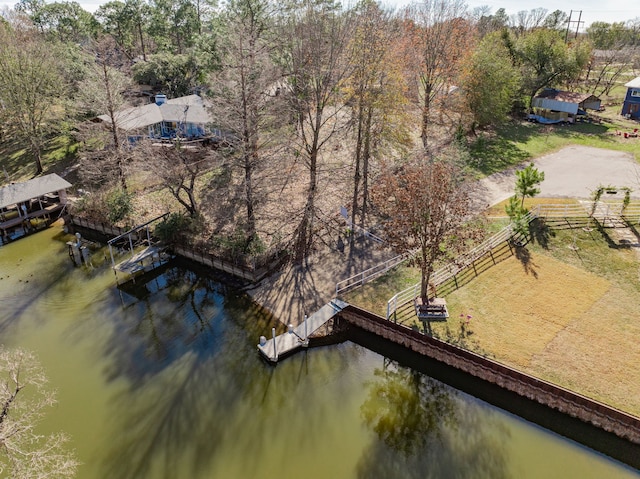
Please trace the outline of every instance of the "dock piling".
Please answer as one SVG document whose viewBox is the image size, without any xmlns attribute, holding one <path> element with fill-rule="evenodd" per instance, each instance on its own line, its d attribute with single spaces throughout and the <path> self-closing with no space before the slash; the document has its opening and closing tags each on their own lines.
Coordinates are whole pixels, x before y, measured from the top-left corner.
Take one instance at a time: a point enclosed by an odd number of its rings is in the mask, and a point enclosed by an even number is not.
<svg viewBox="0 0 640 479">
<path fill-rule="evenodd" d="M 274 357 L 277 362 L 278 355 L 277 352 L 276 336 L 276 332 L 275 328 L 272 328 L 273 343 L 274 353 Z"/>
<path fill-rule="evenodd" d="M 305 328 L 304 341 L 307 341 L 308 339 L 308 329 L 307 316 L 305 313 L 304 318 L 304 324 Z"/>
</svg>

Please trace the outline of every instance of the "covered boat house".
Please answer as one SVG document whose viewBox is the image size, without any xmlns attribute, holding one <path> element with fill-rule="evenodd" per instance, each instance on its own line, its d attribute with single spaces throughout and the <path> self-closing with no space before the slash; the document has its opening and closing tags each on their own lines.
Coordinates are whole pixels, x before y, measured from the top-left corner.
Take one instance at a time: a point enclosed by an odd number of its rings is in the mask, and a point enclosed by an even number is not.
<svg viewBox="0 0 640 479">
<path fill-rule="evenodd" d="M 50 174 L 23 182 L 15 182 L 0 188 L 0 238 L 3 243 L 47 226 L 61 215 L 67 203 L 67 188 L 71 187 L 71 184 L 56 174 Z"/>
<path fill-rule="evenodd" d="M 587 116 L 587 110 L 599 110 L 601 106 L 601 100 L 592 94 L 571 92 L 558 90 L 551 88 L 546 88 L 533 99 L 532 104 L 533 114 L 529 115 L 529 119 L 537 121 L 540 123 L 575 123 L 581 116 Z"/>
</svg>

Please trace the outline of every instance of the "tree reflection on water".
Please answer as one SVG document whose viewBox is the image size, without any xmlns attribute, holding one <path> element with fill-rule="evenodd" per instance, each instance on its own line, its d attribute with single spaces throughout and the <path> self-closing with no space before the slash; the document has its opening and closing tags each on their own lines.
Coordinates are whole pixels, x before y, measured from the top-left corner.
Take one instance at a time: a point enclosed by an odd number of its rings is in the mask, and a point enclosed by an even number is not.
<svg viewBox="0 0 640 479">
<path fill-rule="evenodd" d="M 358 475 L 359 479 L 378 478 L 456 478 L 477 477 L 508 478 L 506 452 L 503 444 L 509 440 L 509 431 L 485 408 L 480 407 L 473 401 L 461 399 L 459 392 L 428 376 L 385 359 L 384 367 L 376 369 L 375 376 L 378 380 L 370 383 L 368 397 L 361 407 L 361 413 L 366 425 L 374 431 L 377 437 L 363 454 L 358 464 Z"/>
<path fill-rule="evenodd" d="M 187 353 L 195 353 L 201 360 L 218 353 L 223 344 L 222 339 L 230 321 L 238 321 L 249 316 L 255 320 L 248 324 L 242 324 L 240 335 L 250 341 L 253 348 L 257 338 L 267 330 L 271 318 L 241 295 L 232 287 L 186 268 L 172 267 L 145 283 L 130 284 L 120 290 L 126 292 L 126 298 L 122 300 L 123 307 L 117 311 L 114 321 L 117 326 L 106 347 L 108 354 L 113 357 L 111 375 L 115 378 L 125 375 L 131 379 L 134 386 L 139 385 L 142 378 L 159 372 Z M 234 301 L 242 305 L 234 309 L 243 313 L 238 315 L 229 315 L 226 311 L 233 308 Z"/>
<path fill-rule="evenodd" d="M 102 467 L 106 477 L 130 478 L 151 477 L 159 478 L 194 477 L 208 468 L 229 427 L 224 418 L 235 416 L 234 410 L 257 381 L 268 381 L 268 377 L 256 378 L 256 374 L 248 374 L 244 358 L 255 356 L 255 344 L 259 336 L 270 323 L 270 318 L 255 305 L 225 285 L 182 268 L 172 268 L 144 288 L 151 292 L 128 304 L 121 310 L 122 318 L 107 346 L 108 354 L 112 357 L 110 376 L 126 379 L 130 386 L 114 399 L 113 410 L 117 412 L 111 425 L 114 444 Z"/>
</svg>

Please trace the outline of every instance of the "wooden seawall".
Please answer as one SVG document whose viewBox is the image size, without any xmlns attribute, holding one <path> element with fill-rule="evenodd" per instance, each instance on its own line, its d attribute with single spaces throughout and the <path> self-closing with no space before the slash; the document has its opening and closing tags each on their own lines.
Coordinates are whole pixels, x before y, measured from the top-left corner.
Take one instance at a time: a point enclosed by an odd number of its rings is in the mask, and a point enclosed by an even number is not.
<svg viewBox="0 0 640 479">
<path fill-rule="evenodd" d="M 536 378 L 471 352 L 433 338 L 416 331 L 400 325 L 365 310 L 349 305 L 340 312 L 339 316 L 348 323 L 418 353 L 496 385 L 500 387 L 594 426 L 640 446 L 640 419 L 621 411 L 545 381 Z"/>
</svg>

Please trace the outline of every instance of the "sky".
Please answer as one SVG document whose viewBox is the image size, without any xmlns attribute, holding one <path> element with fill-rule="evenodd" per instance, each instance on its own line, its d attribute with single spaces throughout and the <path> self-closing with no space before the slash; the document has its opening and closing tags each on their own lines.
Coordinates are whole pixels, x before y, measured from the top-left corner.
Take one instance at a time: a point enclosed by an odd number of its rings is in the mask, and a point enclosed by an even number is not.
<svg viewBox="0 0 640 479">
<path fill-rule="evenodd" d="M 486 5 L 490 7 L 492 14 L 500 8 L 504 8 L 509 16 L 523 10 L 531 10 L 537 8 L 544 8 L 550 13 L 558 9 L 568 14 L 573 10 L 572 19 L 577 21 L 581 11 L 581 19 L 584 23 L 578 31 L 583 31 L 590 24 L 595 21 L 602 21 L 610 23 L 640 18 L 640 1 L 636 0 L 565 0 L 561 2 L 554 0 L 534 0 L 530 1 L 514 0 L 465 0 L 470 9 Z M 93 12 L 102 4 L 109 0 L 77 0 L 85 10 Z M 392 6 L 402 6 L 407 4 L 410 0 L 382 0 L 382 3 Z M 13 7 L 16 2 L 12 1 L 0 0 L 0 7 Z M 571 26 L 572 31 L 575 31 L 576 23 Z"/>
</svg>

